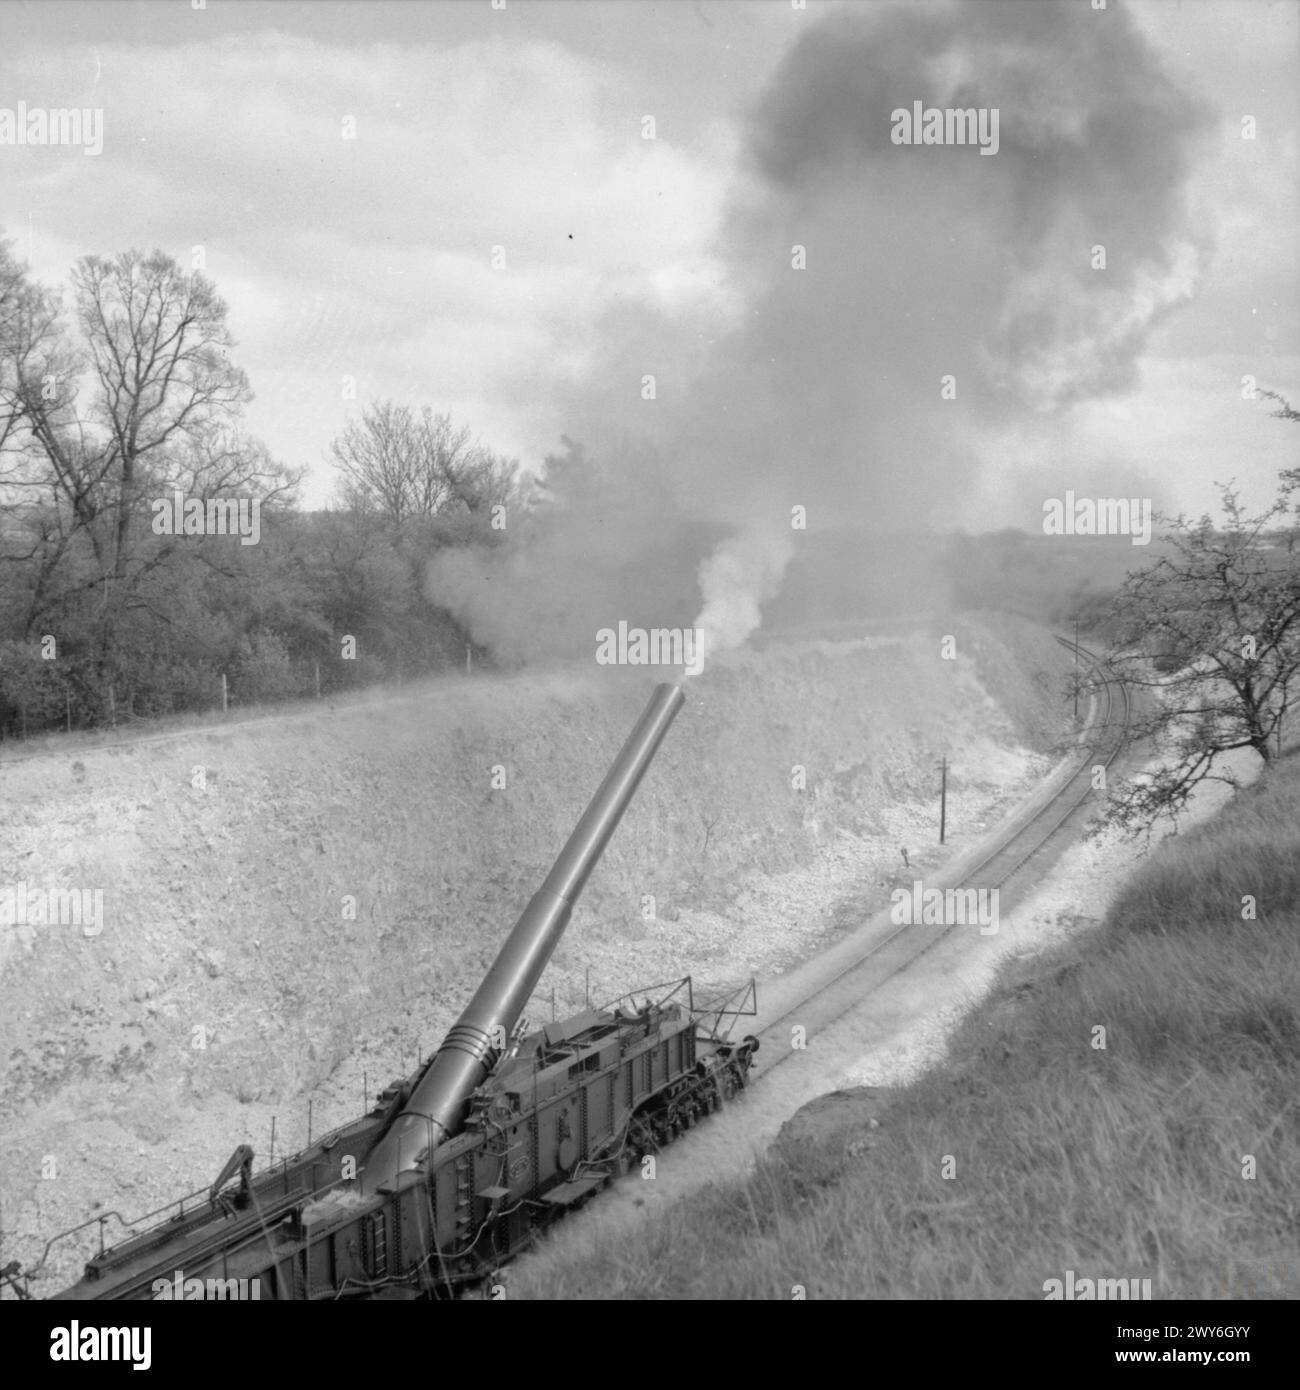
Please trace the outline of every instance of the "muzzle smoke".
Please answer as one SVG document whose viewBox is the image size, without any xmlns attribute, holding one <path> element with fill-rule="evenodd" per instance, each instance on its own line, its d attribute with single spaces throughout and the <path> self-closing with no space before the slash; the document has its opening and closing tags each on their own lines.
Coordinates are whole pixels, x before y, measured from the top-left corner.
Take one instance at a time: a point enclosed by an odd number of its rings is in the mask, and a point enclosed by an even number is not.
<svg viewBox="0 0 1300 1390">
<path fill-rule="evenodd" d="M 1066 418 L 1073 403 L 1130 387 L 1150 329 L 1192 293 L 1204 243 L 1185 210 L 1184 183 L 1208 114 L 1164 75 L 1142 36 L 1117 6 L 1095 12 L 1087 4 L 985 0 L 978 4 L 852 5 L 829 15 L 793 45 L 752 116 L 716 251 L 727 270 L 722 294 L 690 313 L 619 299 L 598 327 L 596 370 L 564 399 L 569 434 L 586 445 L 549 478 L 553 498 L 494 551 L 440 555 L 430 566 L 428 592 L 506 659 L 589 657 L 596 630 L 624 619 L 651 627 L 701 626 L 713 655 L 748 638 L 792 557 L 816 548 L 819 531 L 852 525 L 864 535 L 961 526 L 985 465 L 1020 420 Z M 893 142 L 894 112 L 922 108 L 999 111 L 997 147 Z M 791 527 L 795 508 L 806 514 L 806 531 Z M 654 399 L 642 399 L 645 377 L 655 377 Z"/>
</svg>

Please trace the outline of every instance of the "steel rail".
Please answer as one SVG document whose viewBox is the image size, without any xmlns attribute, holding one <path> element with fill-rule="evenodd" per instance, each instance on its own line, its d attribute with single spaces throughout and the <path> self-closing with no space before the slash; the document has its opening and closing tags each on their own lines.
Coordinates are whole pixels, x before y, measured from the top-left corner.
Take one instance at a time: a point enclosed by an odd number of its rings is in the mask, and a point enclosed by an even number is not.
<svg viewBox="0 0 1300 1390">
<path fill-rule="evenodd" d="M 757 1037 L 768 1044 L 754 1070 L 754 1081 L 763 1078 L 794 1054 L 794 1049 L 775 1047 L 773 1035 L 788 1021 L 851 975 L 879 957 L 892 944 L 916 926 L 903 925 L 863 953 L 761 1029 Z M 1100 722 L 1098 733 L 1113 729 L 1116 689 L 1122 697 L 1122 723 L 1102 766 L 1109 767 L 1124 747 L 1131 718 L 1131 699 L 1124 681 L 1107 673 L 1104 659 L 1080 645 L 1076 649 L 1091 662 L 1106 693 L 1106 714 Z M 1078 785 L 1089 762 L 1086 753 L 1079 768 L 1062 786 L 1023 826 L 962 875 L 967 880 L 974 878 L 1029 835 Z M 925 942 L 831 1017 L 819 1020 L 810 1033 L 824 1032 L 951 935 L 960 924 L 950 924 L 942 932 Z M 1058 833 L 1092 791 L 1090 784 L 1070 800 L 1064 812 L 1017 857 L 987 888 L 1001 887 Z M 1056 640 L 1074 651 L 1076 644 L 1057 636 Z M 1088 746 L 1094 753 L 1100 746 L 1100 736 Z"/>
</svg>

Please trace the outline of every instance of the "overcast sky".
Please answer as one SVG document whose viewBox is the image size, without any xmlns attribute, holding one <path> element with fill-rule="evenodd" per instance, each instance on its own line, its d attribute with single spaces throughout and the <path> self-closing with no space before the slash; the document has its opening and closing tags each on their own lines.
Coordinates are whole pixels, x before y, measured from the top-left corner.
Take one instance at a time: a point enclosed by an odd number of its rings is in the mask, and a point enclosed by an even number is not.
<svg viewBox="0 0 1300 1390">
<path fill-rule="evenodd" d="M 544 0 L 329 3 L 119 0 L 103 3 L 0 4 L 0 106 L 102 107 L 104 151 L 0 147 L 0 226 L 42 280 L 62 283 L 77 256 L 159 247 L 188 266 L 195 245 L 228 305 L 240 363 L 257 393 L 247 423 L 284 461 L 311 469 L 305 501 L 322 504 L 332 488 L 323 453 L 350 410 L 386 397 L 450 412 L 494 447 L 535 466 L 574 425 L 564 414 L 571 384 L 600 370 L 597 323 L 615 303 L 644 301 L 669 314 L 734 313 L 720 222 L 735 183 L 746 118 L 783 56 L 828 7 L 813 0 L 800 12 L 785 0 Z M 1186 302 L 1149 337 L 1134 390 L 1085 403 L 1048 422 L 1032 411 L 1000 433 L 967 525 L 1036 527 L 1040 511 L 1015 484 L 1049 450 L 1108 457 L 1160 478 L 1164 505 L 1199 511 L 1213 504 L 1210 481 L 1237 474 L 1259 498 L 1279 467 L 1294 466 L 1300 431 L 1239 398 L 1246 373 L 1300 401 L 1297 271 L 1300 8 L 1291 0 L 1127 0 L 1167 71 L 1214 108 L 1214 129 L 1197 153 L 1190 191 L 1194 218 L 1208 245 Z M 341 399 L 343 376 L 356 377 L 358 402 Z M 642 139 L 642 117 L 654 115 L 656 139 Z M 506 270 L 492 268 L 492 247 L 505 247 Z M 1255 117 L 1256 139 L 1241 138 L 1244 115 Z M 356 140 L 341 138 L 345 117 L 355 117 Z"/>
</svg>

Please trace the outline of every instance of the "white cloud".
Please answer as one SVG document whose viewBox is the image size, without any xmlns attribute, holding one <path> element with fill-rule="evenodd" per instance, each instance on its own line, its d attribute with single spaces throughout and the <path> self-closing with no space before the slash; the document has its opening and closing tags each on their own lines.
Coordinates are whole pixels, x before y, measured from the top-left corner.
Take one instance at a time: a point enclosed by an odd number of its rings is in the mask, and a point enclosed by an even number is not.
<svg viewBox="0 0 1300 1390">
<path fill-rule="evenodd" d="M 557 442 L 564 423 L 547 415 L 547 384 L 590 368 L 594 321 L 613 297 L 646 298 L 682 311 L 720 311 L 727 291 L 711 246 L 725 185 L 725 136 L 717 129 L 690 151 L 641 138 L 640 113 L 620 97 L 615 74 L 552 43 L 473 42 L 454 47 L 374 45 L 362 53 L 291 35 L 263 33 L 171 48 L 100 46 L 106 151 L 86 169 L 30 157 L 8 170 L 19 207 L 32 194 L 49 235 L 34 268 L 46 279 L 63 279 L 76 255 L 158 245 L 188 265 L 191 246 L 203 244 L 257 396 L 248 421 L 282 457 L 315 464 L 341 418 L 339 377 L 355 374 L 362 399 L 393 395 L 459 413 L 492 444 L 536 460 Z M 343 116 L 356 117 L 357 140 L 341 138 Z M 496 246 L 504 247 L 506 270 L 491 267 Z M 85 57 L 68 53 L 69 69 L 81 70 Z"/>
<path fill-rule="evenodd" d="M 722 201 L 741 181 L 736 122 L 695 95 L 711 76 L 739 95 L 723 43 L 757 71 L 800 34 L 812 17 L 724 5 L 705 27 L 684 4 L 678 31 L 638 15 L 640 41 L 562 44 L 539 37 L 545 25 L 475 27 L 472 42 L 340 43 L 259 26 L 299 24 L 296 11 L 258 8 L 246 34 L 184 42 L 72 44 L 52 29 L 45 49 L 0 55 L 2 100 L 104 106 L 105 151 L 95 159 L 67 150 L 0 150 L 8 232 L 44 280 L 63 281 L 77 255 L 159 246 L 187 265 L 191 246 L 204 245 L 257 397 L 248 422 L 285 459 L 315 466 L 345 416 L 339 378 L 354 374 L 363 398 L 389 396 L 453 411 L 495 445 L 535 463 L 565 428 L 558 389 L 595 366 L 596 322 L 610 306 L 645 299 L 709 337 L 743 310 L 718 239 Z M 1194 172 L 1191 191 L 1213 252 L 1202 258 L 1194 297 L 1151 339 L 1136 389 L 1053 419 L 1030 421 L 991 447 L 1023 473 L 991 487 L 983 505 L 990 525 L 1007 518 L 1045 456 L 1119 468 L 1147 465 L 1190 496 L 1232 469 L 1232 458 L 1266 481 L 1295 429 L 1221 398 L 1246 371 L 1295 392 L 1297 171 L 1296 6 L 1139 0 L 1136 14 L 1166 62 L 1215 99 L 1221 126 Z M 1243 112 L 1260 118 L 1256 142 L 1239 139 Z M 641 139 L 641 116 L 656 111 L 659 139 Z M 340 139 L 342 116 L 357 117 L 358 140 Z M 505 246 L 508 271 L 492 271 L 491 246 Z"/>
</svg>

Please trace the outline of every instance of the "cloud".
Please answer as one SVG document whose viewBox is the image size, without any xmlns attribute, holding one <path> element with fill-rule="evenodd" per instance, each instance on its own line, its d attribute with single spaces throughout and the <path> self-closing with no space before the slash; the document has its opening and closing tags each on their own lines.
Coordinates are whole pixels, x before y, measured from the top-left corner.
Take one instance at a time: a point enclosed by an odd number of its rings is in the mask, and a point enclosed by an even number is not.
<svg viewBox="0 0 1300 1390">
<path fill-rule="evenodd" d="M 265 31 L 169 46 L 71 45 L 44 64 L 32 98 L 76 100 L 99 62 L 94 98 L 105 110 L 105 153 L 82 171 L 53 151 L 5 151 L 6 190 L 34 219 L 34 259 L 46 279 L 64 279 L 76 255 L 158 246 L 187 264 L 196 245 L 229 305 L 240 358 L 258 393 L 248 423 L 294 463 L 315 463 L 345 416 L 339 378 L 356 377 L 360 401 L 390 396 L 450 411 L 488 434 L 491 444 L 531 459 L 563 430 L 551 383 L 591 373 L 599 351 L 594 326 L 603 306 L 622 296 L 701 313 L 726 290 L 708 238 L 718 214 L 724 139 L 714 130 L 688 151 L 667 138 L 643 141 L 638 118 L 614 110 L 620 74 L 547 41 L 342 47 L 295 34 Z M 21 90 L 31 64 L 0 60 L 2 90 Z M 344 117 L 355 117 L 356 140 L 342 139 Z M 493 247 L 504 247 L 504 269 L 493 269 Z"/>
</svg>

